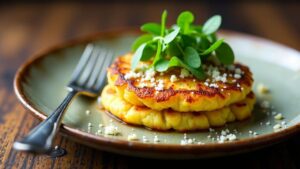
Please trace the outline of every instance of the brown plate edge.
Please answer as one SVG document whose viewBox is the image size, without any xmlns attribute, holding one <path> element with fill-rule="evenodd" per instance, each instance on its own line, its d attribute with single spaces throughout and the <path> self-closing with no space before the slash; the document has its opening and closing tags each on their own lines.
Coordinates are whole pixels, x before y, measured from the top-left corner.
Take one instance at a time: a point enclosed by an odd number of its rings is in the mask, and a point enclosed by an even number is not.
<svg viewBox="0 0 300 169">
<path fill-rule="evenodd" d="M 199 145 L 196 144 L 192 145 L 166 144 L 145 143 L 139 142 L 132 142 L 118 139 L 114 139 L 98 136 L 75 129 L 63 124 L 61 126 L 61 131 L 63 135 L 70 136 L 74 139 L 80 142 L 84 141 L 87 145 L 108 151 L 115 150 L 115 152 L 120 153 L 116 150 L 122 150 L 126 152 L 141 152 L 139 151 L 157 154 L 161 153 L 165 154 L 178 153 L 179 156 L 189 155 L 201 157 L 206 156 L 211 153 L 218 153 L 212 156 L 218 156 L 221 154 L 231 153 L 237 151 L 241 152 L 246 151 L 256 150 L 256 149 L 277 143 L 286 139 L 300 131 L 300 123 L 294 125 L 281 130 L 277 132 L 255 136 L 257 137 L 248 138 L 231 142 L 219 143 L 211 143 Z M 36 117 L 41 120 L 45 120 L 46 115 L 33 106 L 33 105 L 24 93 L 21 84 L 24 75 L 30 67 L 33 64 L 40 60 L 45 56 L 50 53 L 61 50 L 64 48 L 97 40 L 103 37 L 107 38 L 116 37 L 124 33 L 137 33 L 138 31 L 132 28 L 123 28 L 121 29 L 101 32 L 72 40 L 66 42 L 49 48 L 31 57 L 24 63 L 21 66 L 17 71 L 14 80 L 14 89 L 17 97 L 26 108 Z M 224 30 L 223 29 L 222 34 L 228 35 L 241 36 L 258 41 L 262 40 L 278 44 L 277 43 L 247 34 Z M 290 49 L 289 47 L 279 44 L 283 47 Z"/>
</svg>

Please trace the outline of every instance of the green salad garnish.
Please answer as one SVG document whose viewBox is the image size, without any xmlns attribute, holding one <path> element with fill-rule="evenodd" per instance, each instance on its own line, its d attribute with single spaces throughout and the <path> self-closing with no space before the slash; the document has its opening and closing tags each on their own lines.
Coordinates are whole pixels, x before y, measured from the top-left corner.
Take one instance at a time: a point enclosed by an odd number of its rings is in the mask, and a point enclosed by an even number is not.
<svg viewBox="0 0 300 169">
<path fill-rule="evenodd" d="M 180 14 L 177 19 L 177 23 L 169 28 L 166 27 L 167 11 L 162 12 L 161 23 L 147 23 L 141 26 L 141 30 L 146 33 L 136 39 L 132 46 L 132 50 L 135 52 L 132 60 L 131 67 L 134 71 L 140 61 L 146 61 L 153 59 L 151 67 L 158 72 L 163 72 L 173 67 L 179 67 L 184 68 L 194 75 L 198 79 L 205 79 L 205 74 L 201 64 L 211 57 L 215 57 L 221 63 L 225 65 L 233 64 L 234 60 L 234 54 L 230 46 L 222 39 L 217 39 L 216 32 L 220 27 L 222 19 L 220 15 L 215 15 L 210 18 L 202 25 L 194 25 L 194 15 L 189 11 L 185 11 Z"/>
</svg>

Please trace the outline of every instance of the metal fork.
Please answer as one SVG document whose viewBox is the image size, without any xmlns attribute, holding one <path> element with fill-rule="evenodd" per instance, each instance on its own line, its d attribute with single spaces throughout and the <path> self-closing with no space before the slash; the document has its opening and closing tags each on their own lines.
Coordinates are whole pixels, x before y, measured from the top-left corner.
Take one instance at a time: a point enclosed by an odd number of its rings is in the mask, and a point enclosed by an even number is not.
<svg viewBox="0 0 300 169">
<path fill-rule="evenodd" d="M 71 80 L 68 85 L 67 88 L 69 92 L 64 100 L 48 118 L 37 126 L 24 138 L 20 141 L 16 141 L 13 146 L 15 150 L 26 151 L 37 153 L 48 153 L 52 148 L 52 144 L 55 136 L 60 126 L 63 115 L 68 106 L 73 98 L 78 94 L 82 94 L 93 97 L 96 97 L 100 92 L 104 86 L 106 79 L 106 68 L 111 64 L 112 58 L 112 52 L 106 49 L 96 47 L 92 44 L 88 44 L 83 53 L 71 77 Z"/>
</svg>

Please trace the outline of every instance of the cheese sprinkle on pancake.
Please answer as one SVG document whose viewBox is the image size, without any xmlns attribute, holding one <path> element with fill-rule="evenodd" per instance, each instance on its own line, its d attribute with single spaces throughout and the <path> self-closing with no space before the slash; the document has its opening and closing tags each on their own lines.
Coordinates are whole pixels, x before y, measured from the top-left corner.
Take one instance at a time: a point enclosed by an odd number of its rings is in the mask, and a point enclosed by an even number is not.
<svg viewBox="0 0 300 169">
<path fill-rule="evenodd" d="M 130 66 L 132 55 L 131 53 L 117 58 L 110 68 L 108 70 L 108 81 L 110 85 L 115 86 L 118 94 L 125 101 L 132 105 L 141 106 L 145 106 L 154 110 L 159 111 L 166 109 L 171 109 L 180 112 L 188 112 L 211 111 L 216 110 L 237 102 L 244 100 L 251 91 L 251 88 L 253 83 L 252 74 L 248 67 L 238 63 L 228 66 L 217 65 L 212 62 L 206 63 L 203 67 L 207 77 L 205 80 L 196 80 L 186 69 L 174 68 L 163 73 L 155 72 L 152 68 L 148 68 L 149 62 L 140 62 L 138 68 L 135 72 L 131 71 Z"/>
<path fill-rule="evenodd" d="M 140 106 L 134 105 L 124 100 L 121 96 L 117 94 L 116 87 L 111 85 L 107 85 L 104 89 L 101 96 L 102 103 L 105 109 L 123 121 L 129 124 L 140 125 L 153 129 L 160 130 L 168 130 L 172 129 L 178 131 L 185 131 L 200 130 L 207 129 L 211 127 L 217 127 L 222 126 L 229 122 L 232 122 L 238 120 L 243 120 L 251 116 L 251 112 L 253 108 L 255 101 L 255 95 L 251 92 L 241 101 L 219 109 L 211 111 L 195 112 L 180 112 L 169 109 L 161 110 L 154 110 L 145 106 Z"/>
</svg>

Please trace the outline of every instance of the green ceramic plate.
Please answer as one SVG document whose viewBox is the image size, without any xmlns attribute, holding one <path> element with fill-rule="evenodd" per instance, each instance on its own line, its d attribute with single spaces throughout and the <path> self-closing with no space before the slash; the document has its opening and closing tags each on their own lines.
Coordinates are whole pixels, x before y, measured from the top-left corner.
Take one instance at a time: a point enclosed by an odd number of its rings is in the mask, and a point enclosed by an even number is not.
<svg viewBox="0 0 300 169">
<path fill-rule="evenodd" d="M 238 61 L 249 65 L 254 75 L 255 82 L 254 89 L 258 98 L 258 102 L 251 118 L 245 121 L 229 124 L 212 132 L 206 131 L 186 133 L 186 138 L 190 140 L 191 144 L 181 145 L 185 134 L 176 132 L 158 132 L 139 127 L 123 124 L 112 118 L 97 107 L 97 99 L 93 99 L 82 96 L 75 99 L 65 115 L 61 129 L 62 134 L 83 144 L 107 151 L 123 154 L 155 158 L 195 158 L 219 156 L 249 151 L 276 143 L 299 131 L 300 125 L 300 56 L 299 52 L 279 44 L 259 38 L 234 32 L 224 32 L 220 34 L 232 45 Z M 137 35 L 134 31 L 117 31 L 101 33 L 96 36 L 70 42 L 50 49 L 28 61 L 17 72 L 15 80 L 15 91 L 21 102 L 39 119 L 45 119 L 59 104 L 67 94 L 65 86 L 68 82 L 71 74 L 87 42 L 93 42 L 97 45 L 107 46 L 115 51 L 116 56 L 124 54 L 130 50 L 130 45 Z M 237 136 L 238 140 L 219 143 L 217 139 L 221 132 L 227 129 Z M 121 134 L 117 136 L 108 136 L 103 134 L 104 127 L 110 125 L 117 126 Z M 259 94 L 256 89 L 258 84 L 265 84 L 272 92 L 268 95 Z M 259 105 L 264 100 L 269 100 L 271 109 L 263 110 Z M 139 141 L 127 141 L 128 135 L 135 133 Z M 274 112 L 282 113 L 284 120 L 274 120 Z M 282 126 L 281 130 L 275 132 L 273 128 L 277 123 Z M 153 142 L 156 136 L 160 142 Z M 257 135 L 249 133 L 249 131 L 257 132 Z M 93 127 L 88 127 L 90 122 Z M 90 114 L 85 113 L 88 109 Z"/>
</svg>

